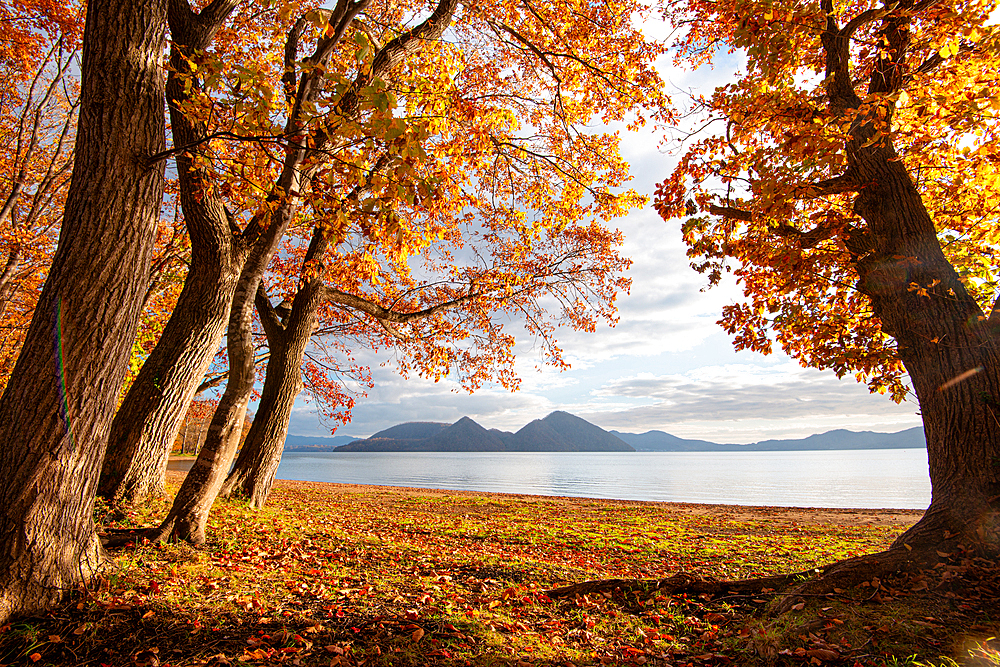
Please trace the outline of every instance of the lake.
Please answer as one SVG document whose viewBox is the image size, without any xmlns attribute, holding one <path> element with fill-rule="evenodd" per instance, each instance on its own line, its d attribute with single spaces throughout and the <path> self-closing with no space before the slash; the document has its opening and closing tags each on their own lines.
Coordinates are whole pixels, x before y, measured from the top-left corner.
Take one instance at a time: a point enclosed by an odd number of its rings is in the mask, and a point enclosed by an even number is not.
<svg viewBox="0 0 1000 667">
<path fill-rule="evenodd" d="M 526 494 L 659 501 L 766 506 L 925 509 L 930 504 L 930 490 L 926 450 L 919 449 L 778 452 L 590 453 L 320 453 L 286 452 L 276 474 L 281 479 Z"/>
</svg>

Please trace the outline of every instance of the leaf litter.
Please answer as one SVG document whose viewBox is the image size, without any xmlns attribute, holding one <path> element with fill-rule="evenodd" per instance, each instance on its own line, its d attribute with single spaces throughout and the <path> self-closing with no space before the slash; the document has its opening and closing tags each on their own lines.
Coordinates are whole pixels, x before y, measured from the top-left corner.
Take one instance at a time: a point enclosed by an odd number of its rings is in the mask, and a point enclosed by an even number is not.
<svg viewBox="0 0 1000 667">
<path fill-rule="evenodd" d="M 45 617 L 20 619 L 0 628 L 0 665 L 90 665 L 94 667 L 177 667 L 441 665 L 669 665 L 675 667 L 758 664 L 875 666 L 879 665 L 999 664 L 1000 579 L 996 563 L 959 552 L 939 554 L 940 562 L 930 571 L 879 580 L 797 604 L 785 616 L 769 616 L 767 607 L 781 592 L 767 589 L 752 596 L 669 595 L 613 592 L 552 601 L 544 590 L 587 579 L 661 578 L 682 572 L 703 578 L 734 579 L 805 570 L 884 548 L 920 513 L 861 511 L 843 515 L 776 508 L 738 508 L 416 490 L 278 481 L 268 508 L 255 512 L 231 500 L 216 503 L 207 546 L 134 544 L 113 552 L 100 580 Z M 154 523 L 166 500 L 147 504 L 104 530 L 126 529 Z"/>
</svg>

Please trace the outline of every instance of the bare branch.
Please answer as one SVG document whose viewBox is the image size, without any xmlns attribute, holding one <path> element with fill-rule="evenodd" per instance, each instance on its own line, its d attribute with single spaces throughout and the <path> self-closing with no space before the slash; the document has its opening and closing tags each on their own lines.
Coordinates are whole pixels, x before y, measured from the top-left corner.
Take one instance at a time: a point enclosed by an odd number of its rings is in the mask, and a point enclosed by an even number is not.
<svg viewBox="0 0 1000 667">
<path fill-rule="evenodd" d="M 419 319 L 423 319 L 453 308 L 478 298 L 482 294 L 474 291 L 470 284 L 469 292 L 462 296 L 418 311 L 404 312 L 386 308 L 362 297 L 344 292 L 328 286 L 324 286 L 324 297 L 327 301 L 369 314 L 384 324 L 403 324 Z"/>
<path fill-rule="evenodd" d="M 729 206 L 724 207 L 709 203 L 708 212 L 713 215 L 717 215 L 726 218 L 735 219 L 750 222 L 753 220 L 753 216 L 751 212 L 739 209 Z"/>
</svg>

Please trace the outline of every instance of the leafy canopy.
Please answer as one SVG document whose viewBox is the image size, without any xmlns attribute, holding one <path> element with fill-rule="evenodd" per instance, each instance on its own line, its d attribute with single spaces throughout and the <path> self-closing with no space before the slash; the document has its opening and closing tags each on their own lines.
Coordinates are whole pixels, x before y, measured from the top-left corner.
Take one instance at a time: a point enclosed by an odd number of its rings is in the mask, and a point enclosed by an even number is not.
<svg viewBox="0 0 1000 667">
<path fill-rule="evenodd" d="M 212 50 L 190 58 L 185 115 L 211 124 L 211 140 L 189 149 L 204 175 L 198 185 L 223 198 L 236 220 L 259 215 L 263 193 L 271 192 L 291 142 L 314 147 L 304 162 L 295 220 L 267 278 L 270 294 L 290 299 L 306 280 L 322 279 L 328 286 L 406 314 L 461 300 L 457 305 L 394 331 L 378 325 L 375 319 L 331 305 L 321 313 L 321 330 L 363 341 L 363 346 L 394 346 L 401 370 L 439 379 L 454 371 L 469 389 L 491 378 L 513 389 L 513 338 L 502 330 L 503 319 L 518 318 L 543 341 L 549 362 L 564 365 L 552 334 L 555 321 L 590 330 L 600 318 L 613 321 L 616 294 L 628 287 L 627 260 L 617 253 L 623 239 L 608 223 L 646 200 L 626 186 L 629 167 L 619 154 L 617 134 L 599 128 L 606 121 L 623 121 L 632 125 L 669 118 L 670 111 L 653 63 L 664 47 L 645 39 L 636 27 L 636 17 L 650 12 L 644 4 L 630 0 L 611 3 L 561 2 L 492 2 L 458 6 L 442 38 L 424 42 L 388 71 L 380 70 L 379 55 L 434 9 L 431 4 L 401 8 L 395 3 L 373 1 L 365 7 L 325 63 L 308 60 L 309 46 L 330 32 L 328 11 L 302 3 L 278 3 L 261 12 L 243 12 L 218 36 Z M 323 68 L 323 90 L 304 103 L 298 135 L 287 132 L 296 79 L 318 68 Z M 322 360 L 306 368 L 312 386 L 321 386 Z M 319 233 L 330 247 L 318 256 L 309 254 Z M 295 74 L 286 66 L 292 48 Z"/>
<path fill-rule="evenodd" d="M 988 0 L 889 2 L 855 0 L 833 3 L 751 0 L 726 3 L 692 0 L 666 4 L 666 17 L 685 31 L 677 43 L 679 62 L 692 66 L 711 64 L 737 51 L 746 55 L 746 73 L 694 102 L 711 120 L 714 133 L 700 136 L 686 147 L 676 171 L 658 188 L 656 206 L 664 218 L 685 217 L 683 232 L 695 269 L 707 273 L 713 285 L 730 271 L 742 286 L 744 301 L 726 307 L 720 323 L 732 334 L 737 348 L 769 353 L 774 342 L 804 365 L 834 369 L 839 377 L 852 372 L 875 392 L 889 392 L 897 402 L 905 397 L 904 371 L 893 342 L 872 315 L 867 297 L 854 290 L 858 277 L 852 265 L 851 240 L 865 233 L 864 224 L 852 209 L 853 195 L 835 187 L 846 168 L 846 148 L 855 119 L 877 118 L 873 141 L 892 145 L 914 181 L 935 224 L 944 251 L 985 313 L 990 313 L 998 286 L 997 253 L 1000 249 L 1000 146 L 997 135 L 1000 105 L 998 29 L 989 19 L 997 4 Z M 861 99 L 858 109 L 832 108 L 829 103 L 826 56 L 822 35 L 828 25 L 836 25 L 846 47 L 850 76 Z M 909 42 L 904 53 L 894 53 L 881 32 L 888 17 L 908 18 Z M 886 60 L 895 60 L 892 85 L 866 85 Z M 918 292 L 931 286 L 913 284 L 909 288 Z"/>
</svg>

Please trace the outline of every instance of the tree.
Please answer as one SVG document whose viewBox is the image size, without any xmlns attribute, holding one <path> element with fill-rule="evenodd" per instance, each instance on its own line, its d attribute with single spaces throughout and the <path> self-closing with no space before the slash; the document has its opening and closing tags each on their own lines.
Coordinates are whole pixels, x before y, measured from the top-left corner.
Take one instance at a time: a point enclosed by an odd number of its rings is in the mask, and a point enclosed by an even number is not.
<svg viewBox="0 0 1000 667">
<path fill-rule="evenodd" d="M 621 274 L 630 263 L 616 253 L 623 236 L 598 225 L 569 225 L 557 230 L 542 230 L 527 248 L 517 234 L 497 234 L 476 244 L 477 263 L 468 265 L 436 261 L 426 265 L 448 265 L 447 274 L 435 280 L 425 265 L 421 284 L 414 284 L 409 273 L 414 263 L 382 258 L 378 284 L 384 285 L 391 266 L 401 273 L 392 292 L 359 295 L 360 257 L 323 257 L 327 245 L 322 228 L 315 231 L 303 261 L 303 273 L 280 315 L 260 290 L 256 303 L 271 352 L 258 412 L 247 440 L 220 493 L 246 498 L 253 509 L 264 505 L 280 461 L 294 400 L 303 387 L 303 370 L 308 372 L 315 387 L 319 370 L 313 363 L 302 369 L 309 339 L 317 330 L 328 331 L 337 321 L 354 322 L 354 336 L 373 344 L 391 346 L 403 366 L 430 376 L 456 375 L 470 392 L 492 377 L 513 391 L 518 380 L 513 368 L 513 337 L 504 333 L 502 321 L 516 318 L 524 322 L 527 331 L 542 341 L 543 350 L 553 364 L 561 364 L 561 353 L 552 334 L 552 320 L 557 318 L 579 329 L 592 330 L 598 318 L 613 319 L 615 295 L 630 284 Z M 324 283 L 332 276 L 353 278 L 347 292 Z M 326 277 L 308 269 L 319 264 L 331 267 Z M 544 307 L 545 298 L 560 304 L 558 309 Z"/>
<path fill-rule="evenodd" d="M 204 140 L 207 123 L 187 117 L 182 109 L 192 90 L 184 85 L 184 74 L 196 66 L 189 58 L 207 48 L 236 4 L 235 0 L 220 0 L 196 15 L 185 0 L 172 0 L 170 7 L 171 52 L 167 91 L 177 164 L 179 198 L 191 242 L 191 259 L 183 289 L 155 347 L 144 362 L 112 421 L 108 451 L 102 467 L 98 493 L 116 505 L 130 505 L 150 494 L 163 495 L 163 483 L 169 452 L 196 389 L 220 344 L 229 310 L 241 272 L 254 244 L 282 232 L 276 228 L 262 234 L 259 218 L 252 220 L 240 231 L 218 194 L 203 186 L 204 176 L 197 165 L 196 153 L 183 150 Z"/>
<path fill-rule="evenodd" d="M 223 51 L 190 58 L 193 65 L 183 83 L 189 102 L 185 113 L 193 118 L 216 118 L 218 127 L 190 149 L 200 169 L 200 188 L 223 195 L 235 220 L 252 216 L 268 230 L 284 230 L 303 211 L 324 215 L 333 237 L 352 219 L 332 202 L 351 189 L 378 159 L 374 144 L 395 146 L 392 168 L 376 189 L 396 188 L 392 197 L 401 201 L 427 200 L 433 192 L 405 173 L 420 163 L 420 153 L 403 153 L 418 148 L 421 136 L 434 136 L 437 108 L 428 106 L 410 121 L 392 116 L 398 100 L 424 100 L 465 119 L 474 132 L 462 140 L 479 160 L 488 148 L 497 160 L 462 175 L 463 153 L 453 156 L 455 188 L 470 179 L 479 186 L 480 209 L 530 239 L 534 229 L 563 225 L 589 213 L 612 217 L 641 200 L 632 192 L 613 193 L 628 173 L 616 151 L 616 136 L 580 132 L 575 128 L 597 114 L 619 120 L 637 106 L 660 107 L 659 81 L 649 63 L 659 50 L 641 39 L 625 18 L 640 6 L 606 7 L 589 16 L 565 11 L 564 5 L 546 7 L 540 15 L 512 10 L 511 25 L 502 23 L 497 13 L 463 10 L 461 48 L 448 49 L 425 33 L 448 24 L 452 10 L 446 2 L 432 9 L 430 22 L 408 30 L 398 7 L 345 4 L 331 11 L 308 12 L 290 28 L 281 59 L 261 52 L 258 68 L 249 69 Z M 230 315 L 228 335 L 230 369 L 227 386 L 202 456 L 215 461 L 204 467 L 197 464 L 188 478 L 192 488 L 205 488 L 208 472 L 229 462 L 221 452 L 253 385 L 250 313 L 256 288 L 275 247 L 270 241 L 255 250 L 244 268 Z M 390 208 L 362 201 L 358 204 L 370 220 L 361 224 L 360 235 L 375 247 L 420 248 L 419 235 L 442 233 L 438 227 L 407 226 Z M 497 57 L 506 58 L 527 83 L 508 78 L 495 65 Z M 246 30 L 239 36 L 255 54 L 269 42 Z M 607 39 L 599 40 L 582 25 L 608 25 Z M 305 38 L 315 39 L 317 45 L 311 56 L 298 60 Z M 410 68 L 425 74 L 396 81 L 389 74 Z M 291 5 L 279 9 L 274 25 L 287 24 Z M 258 192 L 270 192 L 267 206 L 254 208 Z M 471 86 L 455 99 L 454 79 Z M 526 220 L 523 208 L 540 211 L 538 221 Z M 357 29 L 350 28 L 356 14 L 364 18 Z M 538 205 L 546 200 L 562 202 L 561 206 Z M 339 41 L 349 29 L 353 42 Z M 206 508 L 188 513 L 207 516 Z"/>
<path fill-rule="evenodd" d="M 768 353 L 774 341 L 805 365 L 854 373 L 875 391 L 888 391 L 899 401 L 906 393 L 904 370 L 919 402 L 927 439 L 932 502 L 921 520 L 897 539 L 886 552 L 836 565 L 810 585 L 815 592 L 874 571 L 936 561 L 936 551 L 952 551 L 957 543 L 995 556 L 999 549 L 997 503 L 1000 496 L 1000 423 L 997 419 L 1000 378 L 996 324 L 1000 319 L 997 294 L 998 115 L 997 28 L 987 23 L 995 4 L 971 0 L 955 3 L 926 1 L 878 2 L 762 3 L 754 0 L 731 3 L 676 2 L 666 5 L 671 20 L 686 27 L 677 58 L 688 64 L 707 64 L 730 48 L 747 54 L 747 73 L 696 102 L 726 131 L 694 141 L 657 194 L 657 208 L 665 219 L 685 217 L 684 236 L 697 269 L 709 273 L 712 284 L 731 270 L 742 285 L 746 301 L 726 308 L 722 321 L 739 347 Z"/>
<path fill-rule="evenodd" d="M 446 0 L 423 24 L 392 41 L 380 50 L 370 69 L 360 72 L 351 86 L 337 99 L 330 118 L 314 118 L 315 102 L 324 83 L 324 74 L 336 47 L 357 15 L 368 6 L 367 0 L 342 0 L 332 12 L 318 14 L 323 33 L 318 36 L 315 49 L 296 72 L 299 41 L 306 22 L 298 21 L 289 33 L 284 55 L 282 81 L 289 110 L 281 135 L 289 139 L 280 168 L 264 205 L 251 222 L 266 224 L 266 230 L 252 248 L 239 276 L 227 329 L 227 344 L 230 367 L 226 389 L 222 394 L 206 440 L 195 463 L 178 492 L 172 508 L 154 535 L 156 540 L 171 536 L 197 543 L 204 542 L 204 530 L 208 515 L 239 442 L 240 427 L 246 414 L 254 379 L 254 363 L 251 322 L 254 299 L 263 274 L 284 232 L 298 211 L 300 197 L 325 160 L 324 156 L 351 139 L 336 132 L 338 122 L 349 122 L 360 110 L 364 89 L 373 79 L 394 66 L 409 52 L 418 48 L 422 40 L 435 37 L 448 24 L 450 10 Z"/>
<path fill-rule="evenodd" d="M 163 190 L 163 169 L 146 161 L 164 149 L 162 57 L 166 23 L 166 4 L 155 1 L 141 3 L 95 0 L 88 4 L 82 56 L 80 110 L 71 182 L 66 198 L 59 244 L 15 367 L 0 402 L 0 542 L 0 619 L 45 608 L 92 575 L 104 559 L 92 519 L 94 491 L 118 392 L 125 373 L 144 295 Z"/>
</svg>

